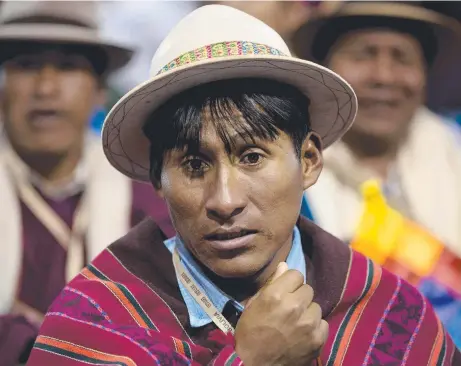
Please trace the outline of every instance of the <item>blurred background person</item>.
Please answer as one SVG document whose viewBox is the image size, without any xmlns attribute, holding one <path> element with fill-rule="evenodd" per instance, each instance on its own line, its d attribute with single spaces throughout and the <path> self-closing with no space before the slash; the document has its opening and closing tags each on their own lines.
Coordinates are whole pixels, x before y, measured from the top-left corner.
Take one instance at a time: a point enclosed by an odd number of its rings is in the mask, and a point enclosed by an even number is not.
<svg viewBox="0 0 461 366">
<path fill-rule="evenodd" d="M 98 13 L 100 28 L 103 36 L 110 39 L 117 39 L 133 46 L 136 51 L 131 60 L 121 69 L 115 71 L 109 78 L 109 83 L 117 92 L 119 97 L 142 82 L 149 72 L 152 56 L 162 40 L 180 19 L 192 11 L 197 7 L 197 3 L 193 1 L 150 1 L 127 0 L 123 1 L 98 1 Z"/>
<path fill-rule="evenodd" d="M 279 33 L 293 52 L 291 42 L 294 33 L 300 26 L 308 21 L 311 17 L 330 14 L 340 5 L 341 1 L 210 1 L 205 1 L 200 4 L 209 4 L 211 3 L 222 4 L 233 7 L 257 18 L 265 23 L 275 30 Z"/>
<path fill-rule="evenodd" d="M 349 240 L 353 237 L 361 212 L 361 200 L 360 185 L 369 178 L 378 178 L 383 182 L 388 200 L 402 213 L 426 227 L 446 243 L 452 250 L 461 255 L 461 145 L 453 126 L 424 107 L 428 74 L 438 53 L 443 54 L 442 43 L 437 36 L 447 29 L 461 38 L 460 27 L 457 22 L 432 11 L 417 6 L 395 2 L 348 2 L 341 6 L 339 11 L 332 16 L 317 19 L 306 24 L 296 33 L 295 50 L 301 57 L 318 60 L 345 78 L 357 92 L 360 107 L 356 121 L 344 138 L 325 154 L 325 177 L 306 195 L 315 220 L 344 240 Z M 325 200 L 327 196 L 331 208 L 326 209 Z"/>
<path fill-rule="evenodd" d="M 303 212 L 324 228 L 353 246 L 360 245 L 364 253 L 418 286 L 436 308 L 458 346 L 461 345 L 461 134 L 453 122 L 446 120 L 425 107 L 429 76 L 438 70 L 440 76 L 445 72 L 437 67 L 450 65 L 451 48 L 458 47 L 461 40 L 461 26 L 457 21 L 418 5 L 395 2 L 345 2 L 333 15 L 309 21 L 296 32 L 294 43 L 295 52 L 303 58 L 319 61 L 346 79 L 357 93 L 359 107 L 356 121 L 340 142 L 328 149 L 324 155 L 324 171 L 317 184 L 306 192 Z M 363 194 L 362 184 L 374 179 L 378 180 L 386 201 L 405 221 L 394 215 L 386 216 L 390 211 L 382 207 L 381 213 L 377 212 L 378 204 L 373 208 L 365 203 L 375 198 Z M 378 233 L 375 241 L 369 240 L 371 227 Z M 355 239 L 359 233 L 368 239 L 360 243 Z M 426 231 L 414 229 L 414 222 Z M 403 231 L 396 235 L 397 227 Z M 409 248 L 408 256 L 402 253 Z M 390 217 L 397 218 L 390 224 Z M 338 108 L 343 108 L 339 99 Z"/>
<path fill-rule="evenodd" d="M 0 286 L 0 363 L 3 366 L 15 365 L 20 361 L 25 361 L 44 313 L 69 279 L 111 242 L 125 233 L 147 215 L 152 215 L 166 233 L 173 234 L 166 207 L 150 186 L 133 182 L 114 170 L 107 162 L 102 151 L 100 137 L 89 133 L 88 124 L 94 109 L 104 103 L 106 78 L 108 74 L 126 64 L 132 56 L 132 50 L 98 37 L 95 2 L 34 2 L 6 1 L 0 7 L 0 60 L 4 79 L 2 105 L 4 130 L 0 147 L 0 228 L 1 242 L 0 271 L 2 279 Z"/>
<path fill-rule="evenodd" d="M 429 74 L 427 97 L 427 104 L 429 108 L 441 114 L 454 119 L 461 126 L 461 69 L 459 66 L 461 63 L 461 47 L 458 46 L 454 47 L 452 41 L 448 36 L 440 41 L 448 43 L 443 47 L 447 54 L 439 58 L 439 64 L 434 71 Z M 461 1 L 418 1 L 419 5 L 455 19 L 461 23 Z"/>
<path fill-rule="evenodd" d="M 132 45 L 136 51 L 130 61 L 123 67 L 115 71 L 109 76 L 107 86 L 107 98 L 106 103 L 95 110 L 92 116 L 90 126 L 95 131 L 100 133 L 106 113 L 118 100 L 122 95 L 143 81 L 150 68 L 151 57 L 163 38 L 180 19 L 197 7 L 197 3 L 193 1 L 152 1 L 125 0 L 121 1 L 98 1 L 98 22 L 102 36 L 107 39 L 114 39 Z"/>
</svg>

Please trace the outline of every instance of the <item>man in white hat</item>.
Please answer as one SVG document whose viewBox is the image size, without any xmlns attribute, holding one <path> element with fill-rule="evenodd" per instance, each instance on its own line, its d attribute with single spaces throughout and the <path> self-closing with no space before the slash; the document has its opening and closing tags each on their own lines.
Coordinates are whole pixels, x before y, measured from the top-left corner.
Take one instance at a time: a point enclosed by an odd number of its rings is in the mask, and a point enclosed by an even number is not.
<svg viewBox="0 0 461 366">
<path fill-rule="evenodd" d="M 405 364 L 411 366 L 432 364 L 460 365 L 461 356 L 421 294 L 410 285 L 349 248 L 340 241 L 299 215 L 303 191 L 315 183 L 322 169 L 322 150 L 341 137 L 354 121 L 357 105 L 354 91 L 341 77 L 319 65 L 291 57 L 287 46 L 278 34 L 264 23 L 238 10 L 222 5 L 209 5 L 192 12 L 171 31 L 154 55 L 150 79 L 124 96 L 108 115 L 103 128 L 103 144 L 106 155 L 111 164 L 129 177 L 151 183 L 166 201 L 177 234 L 165 241 L 159 227 L 148 219 L 104 251 L 67 286 L 49 309 L 28 364 L 32 366 L 55 364 L 77 365 L 98 364 L 143 365 L 368 365 Z"/>
<path fill-rule="evenodd" d="M 0 272 L 2 276 L 0 287 L 0 361 L 1 366 L 16 364 L 23 350 L 26 358 L 46 310 L 68 281 L 73 277 L 108 244 L 128 231 L 130 227 L 150 213 L 168 230 L 169 219 L 165 205 L 148 186 L 133 182 L 116 171 L 106 162 L 98 137 L 89 135 L 88 123 L 94 109 L 103 102 L 106 75 L 129 62 L 132 51 L 122 46 L 105 41 L 98 36 L 95 4 L 91 2 L 24 2 L 12 1 L 2 3 L 0 18 L 0 60 L 4 80 L 2 103 L 3 136 L 0 145 L 0 235 L 1 241 Z"/>
</svg>

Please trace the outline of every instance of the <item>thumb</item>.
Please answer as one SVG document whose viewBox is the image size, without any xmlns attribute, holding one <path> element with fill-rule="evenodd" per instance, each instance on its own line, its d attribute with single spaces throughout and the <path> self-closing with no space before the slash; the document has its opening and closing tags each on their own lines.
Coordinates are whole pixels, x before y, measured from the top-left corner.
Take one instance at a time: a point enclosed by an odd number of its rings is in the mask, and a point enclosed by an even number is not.
<svg viewBox="0 0 461 366">
<path fill-rule="evenodd" d="M 288 266 L 286 262 L 280 262 L 277 267 L 275 272 L 269 279 L 266 284 L 266 286 L 269 284 L 273 283 L 274 281 L 287 271 L 288 271 Z"/>
<path fill-rule="evenodd" d="M 277 266 L 276 270 L 272 276 L 268 279 L 266 283 L 254 296 L 249 299 L 246 305 L 248 307 L 251 303 L 265 287 L 273 282 L 288 270 L 288 266 L 286 262 L 280 262 Z"/>
</svg>

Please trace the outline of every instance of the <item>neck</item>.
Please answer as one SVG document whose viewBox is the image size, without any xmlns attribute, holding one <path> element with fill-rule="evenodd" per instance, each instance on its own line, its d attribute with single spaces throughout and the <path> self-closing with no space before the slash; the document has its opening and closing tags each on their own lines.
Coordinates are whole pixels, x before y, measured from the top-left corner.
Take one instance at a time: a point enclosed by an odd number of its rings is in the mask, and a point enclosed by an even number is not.
<svg viewBox="0 0 461 366">
<path fill-rule="evenodd" d="M 366 135 L 358 133 L 347 133 L 343 140 L 359 163 L 361 165 L 367 168 L 376 174 L 381 178 L 385 179 L 388 173 L 389 167 L 395 160 L 402 140 L 391 138 L 389 139 Z"/>
<path fill-rule="evenodd" d="M 270 262 L 266 264 L 263 268 L 251 277 L 239 278 L 223 278 L 218 276 L 207 268 L 205 266 L 203 269 L 208 278 L 225 293 L 240 303 L 244 304 L 260 290 L 262 289 L 271 278 L 275 272 L 277 267 L 280 262 L 286 261 L 292 246 L 292 234 L 286 242 L 276 253 L 272 258 Z"/>
<path fill-rule="evenodd" d="M 81 147 L 77 149 L 72 149 L 64 153 L 33 153 L 23 152 L 19 150 L 15 150 L 17 154 L 29 168 L 39 175 L 48 182 L 57 184 L 70 178 L 73 174 L 78 165 L 82 155 L 82 149 Z"/>
</svg>

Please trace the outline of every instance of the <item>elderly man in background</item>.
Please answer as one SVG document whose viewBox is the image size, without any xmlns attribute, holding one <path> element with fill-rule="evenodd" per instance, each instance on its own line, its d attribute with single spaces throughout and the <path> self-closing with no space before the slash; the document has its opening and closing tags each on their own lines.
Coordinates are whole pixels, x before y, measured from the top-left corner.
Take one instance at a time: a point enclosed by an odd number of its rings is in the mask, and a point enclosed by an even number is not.
<svg viewBox="0 0 461 366">
<path fill-rule="evenodd" d="M 94 2 L 22 2 L 12 1 L 2 3 L 0 19 L 0 53 L 4 84 L 2 103 L 4 133 L 2 137 L 0 157 L 0 233 L 1 241 L 0 272 L 2 278 L 0 288 L 0 365 L 5 366 L 13 365 L 26 359 L 47 308 L 69 280 L 76 274 L 110 242 L 127 232 L 129 228 L 151 213 L 168 232 L 169 220 L 166 207 L 149 187 L 133 182 L 117 172 L 107 163 L 97 137 L 89 135 L 88 124 L 92 112 L 104 99 L 104 88 L 107 75 L 130 61 L 132 51 L 114 43 L 110 43 L 98 37 Z"/>
<path fill-rule="evenodd" d="M 320 225 L 384 266 L 417 286 L 431 302 L 457 344 L 461 345 L 461 135 L 455 124 L 447 122 L 424 107 L 429 72 L 440 72 L 439 65 L 450 65 L 447 46 L 461 39 L 460 26 L 456 21 L 421 7 L 407 4 L 374 2 L 347 3 L 331 17 L 317 19 L 303 26 L 295 35 L 295 50 L 305 58 L 314 58 L 344 77 L 356 91 L 360 105 L 356 122 L 341 141 L 325 152 L 325 169 L 317 184 L 307 191 L 302 211 Z M 362 184 L 372 178 L 380 182 L 378 191 L 368 191 Z"/>
<path fill-rule="evenodd" d="M 325 171 L 317 185 L 307 192 L 309 207 L 314 218 L 320 225 L 344 240 L 351 240 L 360 218 L 362 208 L 360 186 L 366 179 L 377 178 L 382 181 L 389 203 L 407 217 L 424 226 L 445 242 L 452 251 L 461 256 L 461 152 L 460 135 L 453 126 L 424 107 L 427 77 L 438 54 L 443 54 L 442 45 L 448 44 L 443 37 L 461 33 L 459 26 L 455 21 L 423 8 L 407 4 L 375 2 L 345 3 L 333 16 L 310 21 L 298 30 L 295 37 L 295 51 L 302 57 L 317 60 L 341 75 L 349 82 L 357 93 L 360 106 L 356 122 L 342 140 L 325 153 Z M 330 204 L 325 204 L 326 196 Z"/>
</svg>

